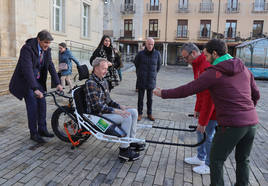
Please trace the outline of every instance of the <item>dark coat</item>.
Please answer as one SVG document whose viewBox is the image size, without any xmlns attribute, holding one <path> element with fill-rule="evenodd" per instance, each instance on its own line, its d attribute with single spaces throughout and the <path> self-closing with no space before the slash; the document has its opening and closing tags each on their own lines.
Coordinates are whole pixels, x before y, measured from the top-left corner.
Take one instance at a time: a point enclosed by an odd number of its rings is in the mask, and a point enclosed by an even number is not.
<svg viewBox="0 0 268 186">
<path fill-rule="evenodd" d="M 137 88 L 148 89 L 154 89 L 156 86 L 156 81 L 157 73 L 160 69 L 161 65 L 161 57 L 160 52 L 155 49 L 154 49 L 150 52 L 146 49 L 142 51 L 141 51 L 137 54 L 135 58 L 134 63 L 136 67 L 137 79 Z"/>
<path fill-rule="evenodd" d="M 59 52 L 59 63 L 66 63 L 68 65 L 68 69 L 67 70 L 63 70 L 61 71 L 61 75 L 64 76 L 71 75 L 72 73 L 72 61 L 74 61 L 78 67 L 80 64 L 79 62 L 72 54 L 71 52 L 67 47 L 66 50 L 62 53 Z"/>
<path fill-rule="evenodd" d="M 43 57 L 43 67 L 40 71 L 40 77 L 37 81 L 37 72 L 39 71 L 40 67 L 39 59 L 38 44 L 37 38 L 28 39 L 21 49 L 19 59 L 12 77 L 9 85 L 9 89 L 12 94 L 20 100 L 25 97 L 27 92 L 31 89 L 36 89 L 41 85 L 46 92 L 46 84 L 48 71 L 49 71 L 56 85 L 60 85 L 60 82 L 51 57 L 51 48 L 44 52 Z"/>
</svg>

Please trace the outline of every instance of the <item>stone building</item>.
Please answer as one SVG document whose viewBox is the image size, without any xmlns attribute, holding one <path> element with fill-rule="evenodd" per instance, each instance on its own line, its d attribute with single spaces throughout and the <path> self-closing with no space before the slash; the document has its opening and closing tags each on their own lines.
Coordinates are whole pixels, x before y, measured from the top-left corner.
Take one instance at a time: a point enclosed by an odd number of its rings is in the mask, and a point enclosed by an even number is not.
<svg viewBox="0 0 268 186">
<path fill-rule="evenodd" d="M 71 49 L 76 57 L 81 60 L 88 59 L 90 55 L 88 51 L 92 50 L 97 45 L 103 34 L 103 7 L 106 0 L 1 0 L 0 3 L 0 94 L 8 93 L 8 84 L 19 56 L 20 49 L 27 39 L 31 37 L 35 37 L 40 30 L 45 29 L 51 32 L 54 38 L 52 45 L 54 62 L 57 60 L 57 45 L 61 42 L 67 42 L 67 46 Z"/>
<path fill-rule="evenodd" d="M 261 37 L 268 33 L 268 2 L 264 0 L 107 0 L 108 4 L 105 4 L 106 14 L 104 21 L 104 31 L 110 34 L 118 44 L 123 52 L 133 56 L 138 50 L 147 37 L 153 37 L 156 42 L 156 47 L 161 51 L 164 64 L 185 64 L 180 56 L 180 48 L 183 43 L 188 42 L 195 42 L 201 49 L 208 40 L 212 38 L 220 38 L 226 40 L 231 54 L 235 56 L 235 46 L 246 40 Z"/>
</svg>

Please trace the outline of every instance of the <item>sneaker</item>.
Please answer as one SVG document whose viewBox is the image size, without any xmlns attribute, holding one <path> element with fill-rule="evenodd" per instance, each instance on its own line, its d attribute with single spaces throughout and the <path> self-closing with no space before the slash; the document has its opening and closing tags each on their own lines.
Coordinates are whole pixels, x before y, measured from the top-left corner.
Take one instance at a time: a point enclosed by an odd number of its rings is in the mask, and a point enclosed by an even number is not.
<svg viewBox="0 0 268 186">
<path fill-rule="evenodd" d="M 210 167 L 205 164 L 198 166 L 193 168 L 193 171 L 198 174 L 210 174 Z"/>
<path fill-rule="evenodd" d="M 205 161 L 201 161 L 196 155 L 195 157 L 185 158 L 184 161 L 189 164 L 194 165 L 202 165 L 206 162 Z"/>
<path fill-rule="evenodd" d="M 134 150 L 135 151 L 143 151 L 144 150 L 146 145 L 143 143 L 130 143 L 130 149 Z"/>
<path fill-rule="evenodd" d="M 120 158 L 127 161 L 134 161 L 140 158 L 140 157 L 139 153 L 132 150 L 131 149 L 130 147 L 126 148 L 120 148 L 119 154 L 119 158 Z"/>
</svg>

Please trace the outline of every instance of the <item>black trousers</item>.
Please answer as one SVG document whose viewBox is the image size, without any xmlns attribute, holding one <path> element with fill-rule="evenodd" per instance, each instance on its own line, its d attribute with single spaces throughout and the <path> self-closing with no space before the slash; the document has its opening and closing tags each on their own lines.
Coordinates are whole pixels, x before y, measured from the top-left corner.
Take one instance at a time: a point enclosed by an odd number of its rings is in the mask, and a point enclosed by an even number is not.
<svg viewBox="0 0 268 186">
<path fill-rule="evenodd" d="M 152 103 L 153 89 L 144 89 L 138 88 L 138 114 L 141 115 L 142 115 L 143 111 L 143 102 L 145 90 L 146 90 L 147 94 L 147 115 L 151 115 L 152 113 Z"/>
</svg>

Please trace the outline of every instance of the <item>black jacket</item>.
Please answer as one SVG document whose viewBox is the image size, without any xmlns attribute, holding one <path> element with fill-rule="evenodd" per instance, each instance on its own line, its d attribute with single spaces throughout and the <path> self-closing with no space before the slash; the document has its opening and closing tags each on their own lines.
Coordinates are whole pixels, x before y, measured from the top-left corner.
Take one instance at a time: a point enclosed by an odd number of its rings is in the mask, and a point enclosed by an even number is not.
<svg viewBox="0 0 268 186">
<path fill-rule="evenodd" d="M 39 88 L 39 83 L 46 92 L 46 84 L 48 71 L 49 71 L 56 85 L 60 84 L 60 82 L 51 57 L 51 51 L 50 47 L 47 51 L 44 51 L 43 58 L 43 68 L 40 68 L 39 57 L 38 47 L 38 43 L 37 38 L 28 39 L 21 49 L 19 59 L 12 77 L 9 85 L 9 89 L 12 94 L 16 97 L 21 100 L 25 96 L 29 89 Z M 40 70 L 40 77 L 37 81 L 37 74 Z"/>
<path fill-rule="evenodd" d="M 137 79 L 137 88 L 148 89 L 154 89 L 156 86 L 156 81 L 157 73 L 160 69 L 161 65 L 161 57 L 160 52 L 155 49 L 154 49 L 150 52 L 146 49 L 142 51 L 141 51 L 137 54 L 135 58 L 134 63 L 136 67 Z"/>
</svg>

